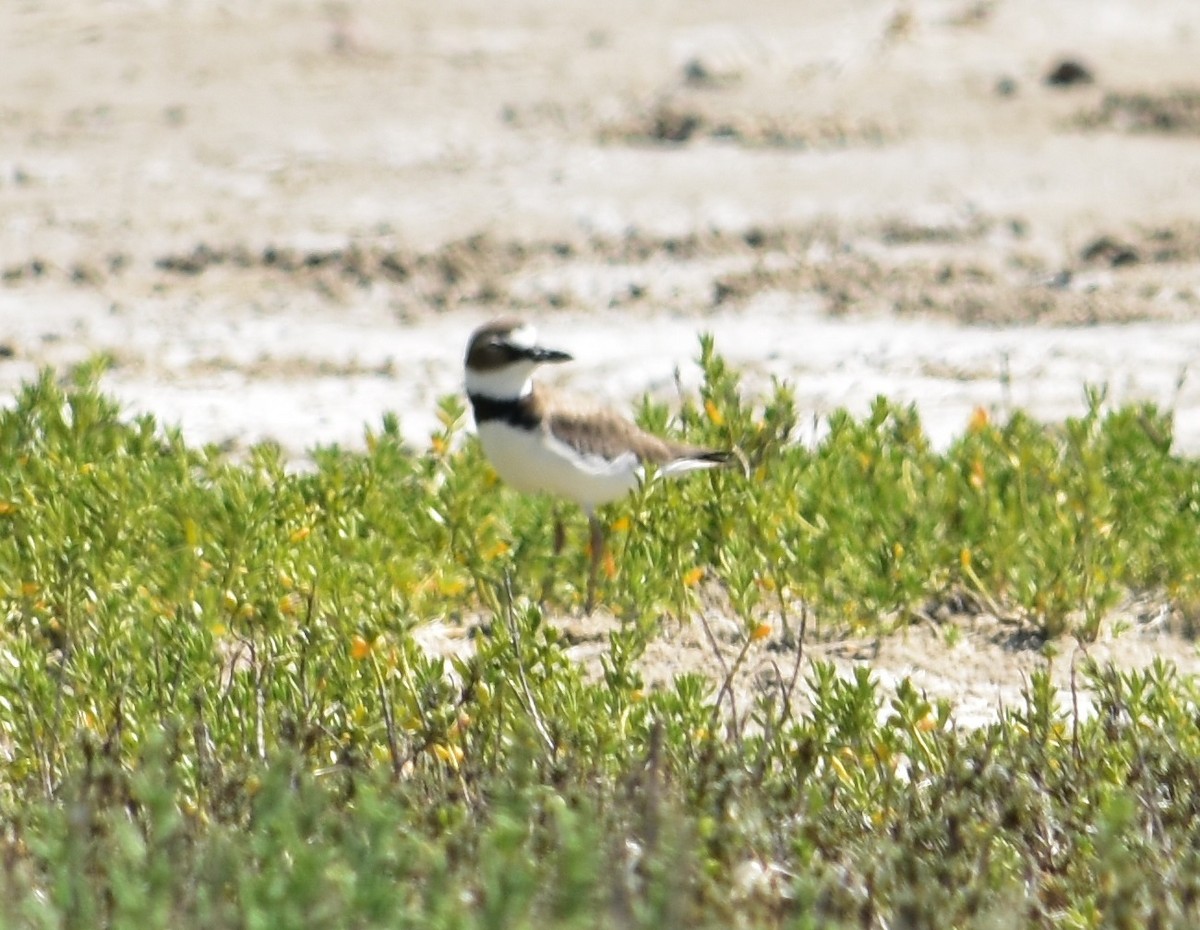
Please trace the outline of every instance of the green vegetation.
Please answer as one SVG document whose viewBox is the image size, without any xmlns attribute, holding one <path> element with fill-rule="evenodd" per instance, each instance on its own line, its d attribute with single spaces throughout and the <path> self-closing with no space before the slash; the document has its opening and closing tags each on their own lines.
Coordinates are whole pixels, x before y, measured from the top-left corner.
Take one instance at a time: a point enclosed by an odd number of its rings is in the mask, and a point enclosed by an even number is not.
<svg viewBox="0 0 1200 930">
<path fill-rule="evenodd" d="M 615 927 L 1194 927 L 1200 917 L 1200 692 L 1165 663 L 1133 674 L 1082 665 L 1079 683 L 1095 690 L 1096 714 L 1082 720 L 1057 705 L 1047 675 L 1032 676 L 1022 705 L 968 733 L 906 683 L 884 694 L 866 670 L 847 680 L 779 640 L 784 685 L 731 708 L 723 684 L 684 674 L 669 689 L 646 689 L 637 665 L 647 641 L 710 598 L 725 597 L 749 647 L 778 616 L 797 638 L 818 621 L 824 630 L 894 627 L 935 603 L 966 596 L 1025 617 L 1050 635 L 1094 636 L 1105 613 L 1127 592 L 1160 592 L 1187 614 L 1198 602 L 1200 462 L 1171 453 L 1171 418 L 1148 406 L 1107 411 L 1094 393 L 1086 416 L 1049 429 L 1019 414 L 999 425 L 979 414 L 945 453 L 931 449 L 914 411 L 880 400 L 864 420 L 837 413 L 815 449 L 790 443 L 798 412 L 785 384 L 756 406 L 744 403 L 732 374 L 704 341 L 705 388 L 669 427 L 698 442 L 736 445 L 750 473 L 712 472 L 681 482 L 653 482 L 610 513 L 611 561 L 601 600 L 623 620 L 594 679 L 570 661 L 548 613 L 579 610 L 586 571 L 581 518 L 563 558 L 552 559 L 552 502 L 499 492 L 474 442 L 461 442 L 462 404 L 448 399 L 427 451 L 405 449 L 394 419 L 368 435 L 365 453 L 317 449 L 312 471 L 289 473 L 277 449 L 258 447 L 243 464 L 188 445 L 147 418 L 124 420 L 87 369 L 66 389 L 47 376 L 25 388 L 0 425 L 0 928 Z M 476 629 L 470 658 L 429 656 L 412 633 L 435 618 Z M 788 682 L 793 665 L 812 707 L 796 711 Z M 667 429 L 667 410 L 646 405 L 643 421 Z"/>
</svg>

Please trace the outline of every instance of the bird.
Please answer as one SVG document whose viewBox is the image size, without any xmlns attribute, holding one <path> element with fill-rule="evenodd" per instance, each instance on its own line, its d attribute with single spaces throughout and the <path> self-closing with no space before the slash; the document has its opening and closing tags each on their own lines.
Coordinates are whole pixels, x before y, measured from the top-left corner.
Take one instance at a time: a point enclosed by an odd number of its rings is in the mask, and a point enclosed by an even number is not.
<svg viewBox="0 0 1200 930">
<path fill-rule="evenodd" d="M 597 575 L 604 547 L 603 528 L 596 515 L 597 508 L 627 495 L 643 481 L 646 465 L 653 465 L 662 477 L 738 464 L 733 452 L 679 443 L 647 432 L 613 408 L 551 390 L 534 379 L 535 372 L 543 365 L 574 361 L 570 353 L 540 345 L 535 325 L 517 318 L 499 318 L 477 328 L 470 337 L 465 356 L 465 385 L 481 447 L 500 479 L 519 492 L 547 494 L 579 504 L 589 520 L 591 546 L 585 612 L 590 615 L 594 607 Z M 556 527 L 556 550 L 561 547 L 561 528 Z"/>
</svg>

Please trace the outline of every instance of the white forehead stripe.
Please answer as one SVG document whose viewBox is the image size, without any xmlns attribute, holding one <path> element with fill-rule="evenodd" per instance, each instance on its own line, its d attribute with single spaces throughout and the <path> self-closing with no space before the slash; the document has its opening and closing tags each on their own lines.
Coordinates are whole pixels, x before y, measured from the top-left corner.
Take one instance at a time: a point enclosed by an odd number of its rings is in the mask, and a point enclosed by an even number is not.
<svg viewBox="0 0 1200 930">
<path fill-rule="evenodd" d="M 514 329 L 508 334 L 507 341 L 511 344 L 518 347 L 531 349 L 537 345 L 537 332 L 535 327 L 531 324 L 526 323 Z"/>
</svg>

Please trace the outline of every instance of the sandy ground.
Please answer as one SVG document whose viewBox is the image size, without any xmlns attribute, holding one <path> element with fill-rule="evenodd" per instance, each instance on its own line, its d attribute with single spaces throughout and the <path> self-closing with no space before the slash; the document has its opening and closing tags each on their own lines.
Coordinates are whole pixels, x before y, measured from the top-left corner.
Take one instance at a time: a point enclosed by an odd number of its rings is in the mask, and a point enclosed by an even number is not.
<svg viewBox="0 0 1200 930">
<path fill-rule="evenodd" d="M 46 364 L 63 369 L 98 351 L 113 356 L 106 385 L 130 407 L 181 425 L 190 439 L 240 447 L 270 437 L 300 461 L 314 443 L 360 444 L 364 427 L 395 409 L 414 444 L 426 440 L 437 396 L 459 389 L 462 344 L 473 325 L 501 311 L 525 314 L 580 360 L 566 381 L 619 402 L 695 384 L 696 333 L 711 331 L 752 392 L 774 376 L 787 378 L 815 417 L 842 405 L 861 412 L 876 393 L 916 402 L 938 442 L 959 432 L 975 406 L 1056 418 L 1081 410 L 1084 383 L 1107 385 L 1111 400 L 1150 399 L 1177 411 L 1179 448 L 1200 452 L 1200 315 L 1200 6 L 1192 0 L 988 0 L 538 3 L 262 0 L 251 5 L 204 0 L 12 0 L 0 15 L 0 391 L 6 393 Z M 824 654 L 846 665 L 869 660 L 886 683 L 905 673 L 974 714 L 1015 693 L 1037 652 L 978 623 L 957 639 L 930 625 L 871 646 L 820 644 Z M 1194 646 L 1140 608 L 1128 633 L 1102 648 L 1135 665 L 1158 653 L 1194 663 Z M 668 635 L 650 677 L 715 660 L 687 628 Z"/>
</svg>

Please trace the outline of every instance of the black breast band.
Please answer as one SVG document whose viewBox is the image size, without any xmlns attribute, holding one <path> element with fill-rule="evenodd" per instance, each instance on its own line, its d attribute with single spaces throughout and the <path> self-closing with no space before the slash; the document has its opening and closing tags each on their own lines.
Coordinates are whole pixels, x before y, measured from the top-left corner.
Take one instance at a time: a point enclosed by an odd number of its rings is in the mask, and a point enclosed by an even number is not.
<svg viewBox="0 0 1200 930">
<path fill-rule="evenodd" d="M 540 421 L 533 409 L 532 397 L 507 399 L 499 399 L 479 394 L 468 394 L 477 425 L 487 422 L 502 422 L 518 428 L 531 429 L 536 428 Z"/>
</svg>

